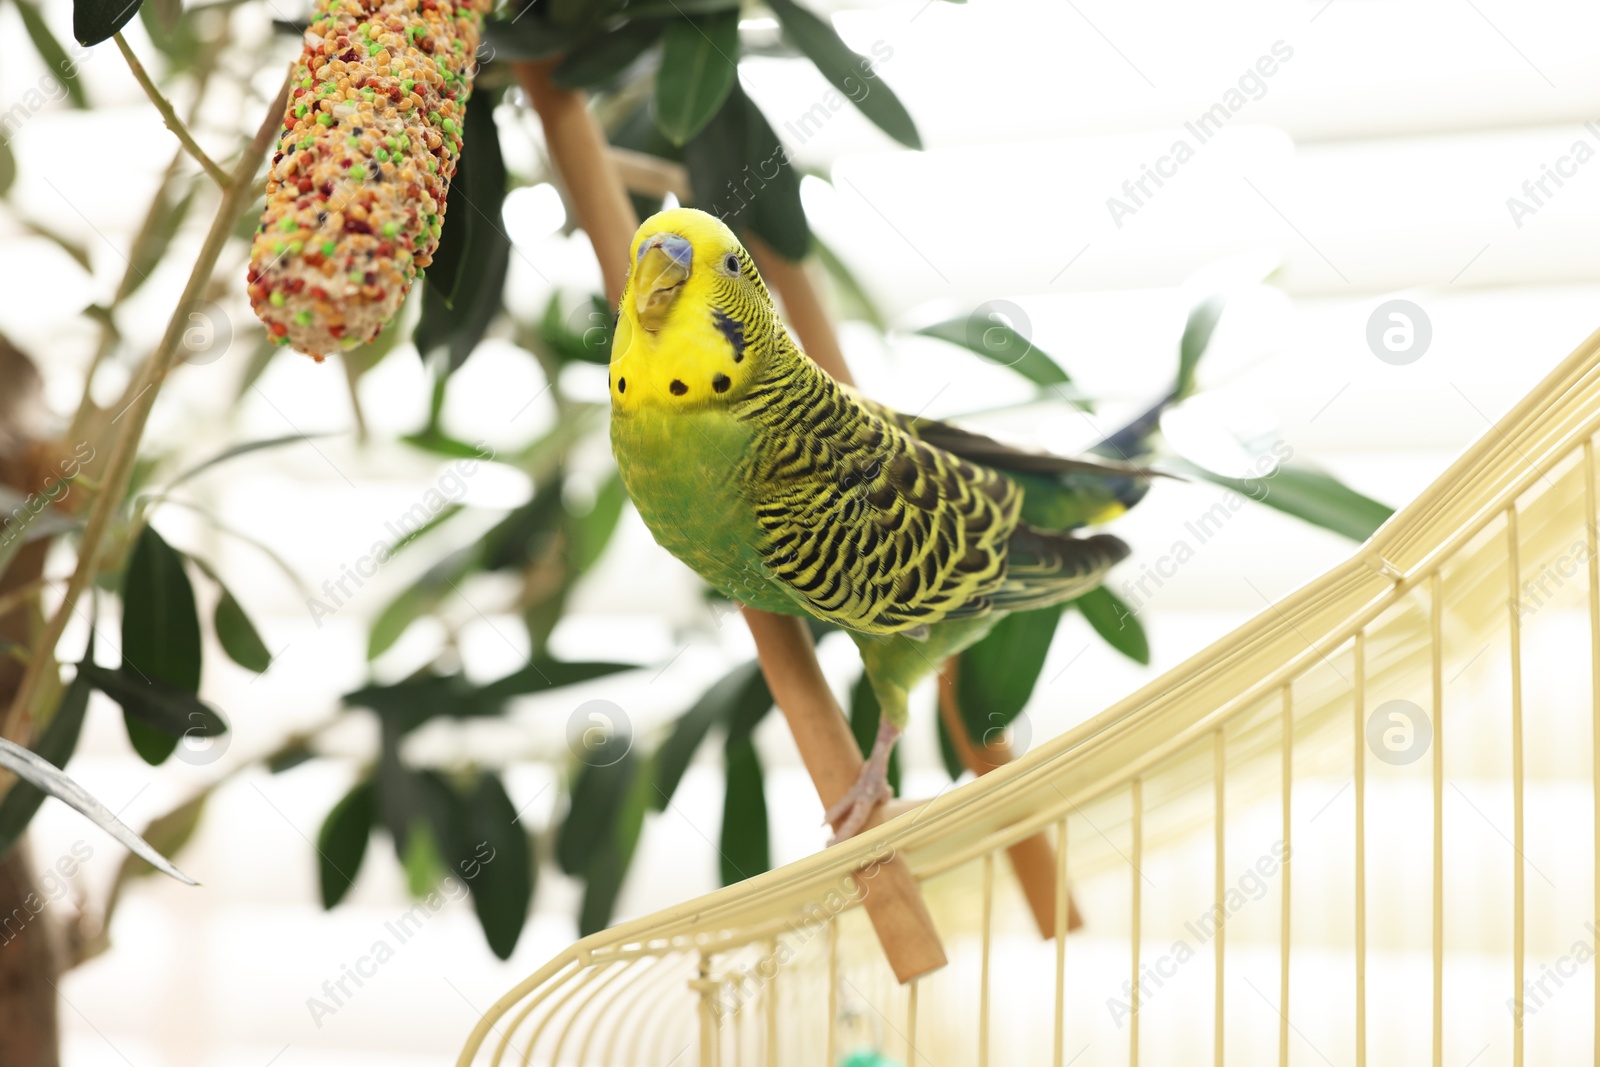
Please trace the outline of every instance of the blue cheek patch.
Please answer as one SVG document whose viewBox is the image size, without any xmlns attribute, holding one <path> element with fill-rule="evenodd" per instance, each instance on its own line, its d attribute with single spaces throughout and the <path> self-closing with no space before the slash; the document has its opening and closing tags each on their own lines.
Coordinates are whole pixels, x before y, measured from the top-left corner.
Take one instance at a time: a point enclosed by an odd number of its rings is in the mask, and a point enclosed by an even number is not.
<svg viewBox="0 0 1600 1067">
<path fill-rule="evenodd" d="M 744 357 L 746 345 L 743 325 L 720 310 L 714 310 L 713 314 L 716 327 L 721 334 L 727 339 L 732 349 L 734 362 L 741 362 Z"/>
</svg>

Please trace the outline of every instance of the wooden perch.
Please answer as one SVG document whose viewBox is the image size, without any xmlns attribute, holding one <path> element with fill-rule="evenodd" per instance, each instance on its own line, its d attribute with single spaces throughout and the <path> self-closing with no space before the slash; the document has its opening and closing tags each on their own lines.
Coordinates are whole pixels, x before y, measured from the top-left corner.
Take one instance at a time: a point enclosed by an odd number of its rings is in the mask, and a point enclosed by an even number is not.
<svg viewBox="0 0 1600 1067">
<path fill-rule="evenodd" d="M 603 133 L 589 112 L 583 93 L 556 88 L 549 79 L 552 61 L 515 63 L 517 77 L 543 124 L 549 153 L 599 261 L 609 301 L 620 303 L 627 270 L 627 254 L 638 222 L 619 175 L 610 161 Z M 744 613 L 756 641 L 762 668 L 825 807 L 840 797 L 855 779 L 862 765 L 859 749 L 817 663 L 809 634 L 800 619 L 746 609 Z M 893 855 L 857 877 L 865 906 L 894 974 L 902 983 L 941 967 L 947 962 L 938 933 L 907 863 Z M 794 327 L 814 360 L 845 381 L 849 377 L 825 319 L 815 317 Z M 761 269 L 784 269 L 781 261 L 767 250 Z M 881 806 L 870 825 L 883 820 Z"/>
<path fill-rule="evenodd" d="M 1033 914 L 1042 937 L 1048 940 L 1055 936 L 1057 862 L 1055 848 L 1047 834 L 1042 831 L 1009 847 L 1007 851 L 1015 875 Z M 979 777 L 1011 761 L 1015 757 L 1004 738 L 978 746 L 971 741 L 960 710 L 957 694 L 958 657 L 950 657 L 938 677 L 940 715 L 964 766 Z M 1067 898 L 1067 930 L 1076 930 L 1084 924 L 1070 893 Z"/>
</svg>

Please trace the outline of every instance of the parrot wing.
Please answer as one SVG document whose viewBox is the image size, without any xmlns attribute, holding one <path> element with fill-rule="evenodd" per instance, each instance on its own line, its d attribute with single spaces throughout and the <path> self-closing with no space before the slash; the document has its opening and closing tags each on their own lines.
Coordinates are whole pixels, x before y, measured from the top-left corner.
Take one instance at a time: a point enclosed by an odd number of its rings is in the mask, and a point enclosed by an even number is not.
<svg viewBox="0 0 1600 1067">
<path fill-rule="evenodd" d="M 813 614 L 858 632 L 883 634 L 914 631 L 946 618 L 982 615 L 998 604 L 1021 609 L 1061 601 L 1093 587 L 1103 572 L 1128 552 L 1119 540 L 1104 536 L 1081 539 L 1034 530 L 1019 523 L 1024 494 L 1018 483 L 991 468 L 934 445 L 901 426 L 899 416 L 818 375 L 806 390 L 789 390 L 769 411 L 764 433 L 757 434 L 744 477 L 754 496 L 766 573 Z"/>
</svg>

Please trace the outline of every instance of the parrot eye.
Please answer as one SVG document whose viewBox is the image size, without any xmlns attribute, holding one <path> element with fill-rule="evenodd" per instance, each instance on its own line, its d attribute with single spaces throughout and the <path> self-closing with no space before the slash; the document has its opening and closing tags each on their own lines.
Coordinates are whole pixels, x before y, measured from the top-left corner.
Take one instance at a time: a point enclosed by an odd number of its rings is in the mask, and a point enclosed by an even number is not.
<svg viewBox="0 0 1600 1067">
<path fill-rule="evenodd" d="M 740 262 L 736 254 L 730 252 L 724 258 L 722 264 L 723 272 L 731 276 L 736 276 L 741 273 Z"/>
</svg>

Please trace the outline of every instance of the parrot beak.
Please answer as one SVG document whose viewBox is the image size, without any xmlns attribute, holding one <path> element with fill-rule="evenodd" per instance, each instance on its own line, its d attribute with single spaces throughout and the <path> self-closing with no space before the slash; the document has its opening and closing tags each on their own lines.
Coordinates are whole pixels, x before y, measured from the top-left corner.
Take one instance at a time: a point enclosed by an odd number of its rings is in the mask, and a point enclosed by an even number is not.
<svg viewBox="0 0 1600 1067">
<path fill-rule="evenodd" d="M 688 240 L 671 233 L 658 233 L 646 240 L 639 250 L 633 290 L 635 307 L 640 324 L 645 330 L 655 331 L 660 329 L 689 276 L 693 252 Z"/>
</svg>

